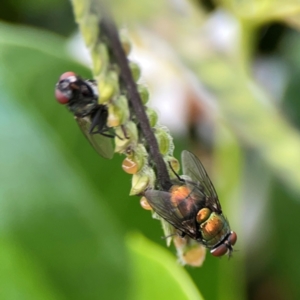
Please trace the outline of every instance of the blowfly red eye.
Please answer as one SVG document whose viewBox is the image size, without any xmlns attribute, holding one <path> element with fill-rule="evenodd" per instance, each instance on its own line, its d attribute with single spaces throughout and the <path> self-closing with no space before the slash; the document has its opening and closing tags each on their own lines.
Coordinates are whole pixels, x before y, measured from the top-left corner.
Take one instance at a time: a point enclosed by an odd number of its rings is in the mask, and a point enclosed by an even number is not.
<svg viewBox="0 0 300 300">
<path fill-rule="evenodd" d="M 63 93 L 62 93 L 60 89 L 56 88 L 55 92 L 55 96 L 58 102 L 62 104 L 66 104 L 68 103 L 70 99 Z M 64 80 L 65 80 L 71 77 L 76 77 L 76 74 L 74 72 L 70 71 L 64 73 L 60 76 L 58 86 Z"/>
<path fill-rule="evenodd" d="M 228 241 L 232 246 L 235 245 L 235 244 L 237 240 L 237 234 L 234 232 L 232 230 L 228 238 Z"/>
<path fill-rule="evenodd" d="M 217 256 L 217 257 L 220 256 L 225 255 L 229 250 L 231 253 L 232 249 L 231 247 L 236 244 L 237 238 L 237 234 L 234 232 L 232 230 L 226 241 L 222 244 L 215 248 L 210 251 L 212 255 Z"/>
<path fill-rule="evenodd" d="M 57 100 L 60 104 L 67 104 L 69 102 L 69 98 L 64 95 L 60 90 L 56 88 L 55 91 L 55 96 Z"/>
<path fill-rule="evenodd" d="M 227 244 L 221 244 L 221 245 L 215 248 L 210 251 L 212 255 L 217 257 L 225 255 L 227 253 L 228 249 L 226 245 Z"/>
<path fill-rule="evenodd" d="M 76 76 L 76 74 L 74 72 L 70 71 L 63 73 L 60 77 L 59 79 L 60 81 L 72 76 Z"/>
</svg>

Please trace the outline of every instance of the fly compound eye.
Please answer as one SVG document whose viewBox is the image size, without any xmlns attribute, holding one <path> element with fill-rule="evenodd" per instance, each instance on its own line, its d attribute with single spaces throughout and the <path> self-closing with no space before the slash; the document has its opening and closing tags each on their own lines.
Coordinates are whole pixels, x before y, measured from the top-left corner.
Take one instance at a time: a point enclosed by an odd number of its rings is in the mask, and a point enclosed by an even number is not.
<svg viewBox="0 0 300 300">
<path fill-rule="evenodd" d="M 237 240 L 237 235 L 235 232 L 231 231 L 230 235 L 228 237 L 224 242 L 224 243 L 215 248 L 210 251 L 212 255 L 217 256 L 217 257 L 225 255 L 228 252 L 230 257 L 230 253 L 234 250 L 232 250 L 232 246 L 235 245 L 235 244 Z"/>
<path fill-rule="evenodd" d="M 73 77 L 72 76 L 76 77 L 76 74 L 74 72 L 70 71 L 64 73 L 60 76 L 59 81 L 60 81 L 65 79 L 69 77 Z"/>
<path fill-rule="evenodd" d="M 55 96 L 57 100 L 60 104 L 67 104 L 69 101 L 70 100 L 69 97 L 68 97 L 57 88 L 55 90 Z"/>
<path fill-rule="evenodd" d="M 231 246 L 235 245 L 235 244 L 237 240 L 237 234 L 234 232 L 232 230 L 228 238 L 228 241 Z"/>
<path fill-rule="evenodd" d="M 226 244 L 223 244 L 219 245 L 219 246 L 215 248 L 210 251 L 212 255 L 218 257 L 222 256 L 226 254 L 228 250 L 228 246 L 227 248 Z"/>
<path fill-rule="evenodd" d="M 76 74 L 73 72 L 69 71 L 64 73 L 60 76 L 59 81 L 57 84 L 55 91 L 55 96 L 57 100 L 60 104 L 67 104 L 70 100 L 71 96 L 70 89 L 70 83 L 75 82 L 77 79 Z"/>
</svg>

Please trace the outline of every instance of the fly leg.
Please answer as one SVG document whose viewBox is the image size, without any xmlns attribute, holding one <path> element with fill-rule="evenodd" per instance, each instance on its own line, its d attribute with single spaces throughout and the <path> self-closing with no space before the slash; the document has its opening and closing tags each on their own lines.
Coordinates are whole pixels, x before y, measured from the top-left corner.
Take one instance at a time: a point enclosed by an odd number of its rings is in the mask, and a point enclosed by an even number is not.
<svg viewBox="0 0 300 300">
<path fill-rule="evenodd" d="M 91 116 L 92 120 L 91 125 L 89 131 L 90 134 L 100 134 L 106 137 L 113 138 L 116 136 L 121 140 L 123 140 L 122 138 L 115 133 L 112 133 L 111 130 L 106 124 L 107 119 L 108 115 L 107 109 L 104 105 L 100 105 L 96 112 Z M 124 132 L 125 137 L 127 138 L 127 137 Z"/>
<path fill-rule="evenodd" d="M 169 161 L 169 166 L 172 171 L 178 179 L 179 181 L 184 182 L 186 181 L 180 177 L 175 171 L 172 166 L 170 162 Z"/>
</svg>

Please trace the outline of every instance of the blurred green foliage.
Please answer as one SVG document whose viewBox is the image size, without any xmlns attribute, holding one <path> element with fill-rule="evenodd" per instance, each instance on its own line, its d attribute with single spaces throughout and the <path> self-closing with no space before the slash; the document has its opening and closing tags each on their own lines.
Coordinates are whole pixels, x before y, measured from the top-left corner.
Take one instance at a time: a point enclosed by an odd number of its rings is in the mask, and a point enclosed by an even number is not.
<svg viewBox="0 0 300 300">
<path fill-rule="evenodd" d="M 116 155 L 112 161 L 101 159 L 85 139 L 69 112 L 54 101 L 54 87 L 61 73 L 71 70 L 88 78 L 92 75 L 85 67 L 73 61 L 66 52 L 66 39 L 39 29 L 24 27 L 28 24 L 66 35 L 76 28 L 72 16 L 71 7 L 62 2 L 50 0 L 41 3 L 1 1 L 0 18 L 20 25 L 0 24 L 0 164 L 0 299 L 154 299 L 201 299 L 199 289 L 206 299 L 299 299 L 300 257 L 300 243 L 298 238 L 300 225 L 299 190 L 300 185 L 299 126 L 299 83 L 300 65 L 299 4 L 295 1 L 220 1 L 209 6 L 211 15 L 221 6 L 235 16 L 241 32 L 241 44 L 233 56 L 205 48 L 194 29 L 200 27 L 209 15 L 200 2 L 189 8 L 192 14 L 178 16 L 163 3 L 144 1 L 144 7 L 119 1 L 115 1 L 115 15 L 148 25 L 156 18 L 163 17 L 174 33 L 162 31 L 158 33 L 174 47 L 182 60 L 215 97 L 221 120 L 215 126 L 215 142 L 213 149 L 214 181 L 226 215 L 238 236 L 237 251 L 231 260 L 213 258 L 208 254 L 202 268 L 182 268 L 177 264 L 175 255 L 166 249 L 159 222 L 152 220 L 149 213 L 141 209 L 137 197 L 129 197 L 130 177 L 121 170 L 122 157 Z M 284 73 L 287 79 L 282 93 L 275 102 L 253 75 L 254 60 L 258 55 L 275 60 L 280 65 L 275 72 Z M 272 51 L 261 54 L 258 44 L 258 33 L 265 32 L 273 20 L 286 29 L 275 45 L 265 38 Z M 187 146 L 187 139 L 175 138 L 176 153 Z M 147 240 L 135 231 L 141 232 L 159 246 Z"/>
<path fill-rule="evenodd" d="M 125 232 L 130 228 L 159 227 L 139 206 L 138 201 L 133 201 L 128 197 L 129 179 L 121 170 L 119 157 L 113 162 L 100 159 L 83 136 L 72 117 L 67 111 L 58 105 L 54 99 L 54 87 L 60 73 L 66 70 L 78 70 L 79 74 L 88 75 L 87 70 L 69 59 L 64 53 L 63 40 L 44 32 L 1 24 L 0 60 L 1 64 L 1 148 L 0 152 L 1 162 L 1 218 L 0 222 L 1 244 L 1 299 L 125 299 L 129 296 L 138 299 L 153 299 L 145 291 L 132 289 L 138 279 L 146 287 L 149 283 L 146 276 L 141 280 L 138 274 L 142 271 L 131 272 L 135 260 L 139 258 L 138 268 L 146 269 L 149 264 L 160 269 L 162 282 L 150 282 L 155 292 L 163 283 L 177 287 L 169 293 L 175 299 L 183 299 L 182 295 L 186 295 L 186 299 L 201 299 L 200 295 L 190 281 L 190 288 L 178 284 L 178 280 L 189 281 L 188 275 L 176 263 L 175 258 L 144 240 L 137 245 L 134 238 L 129 239 L 126 247 Z M 152 246 L 157 254 L 162 251 L 162 257 L 148 262 L 148 254 L 142 255 L 146 250 L 151 252 Z M 165 268 L 177 268 L 177 278 L 173 278 L 169 271 L 161 271 Z M 129 259 L 132 252 L 141 252 L 133 259 Z M 153 236 L 159 237 L 159 229 Z M 139 218 L 131 217 L 140 214 Z"/>
</svg>

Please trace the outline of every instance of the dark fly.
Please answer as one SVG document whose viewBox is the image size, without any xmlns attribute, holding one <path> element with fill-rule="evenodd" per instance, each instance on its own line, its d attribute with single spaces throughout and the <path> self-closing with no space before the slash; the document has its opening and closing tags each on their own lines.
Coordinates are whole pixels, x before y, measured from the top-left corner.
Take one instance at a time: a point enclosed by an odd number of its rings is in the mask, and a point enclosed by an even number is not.
<svg viewBox="0 0 300 300">
<path fill-rule="evenodd" d="M 70 111 L 74 114 L 75 119 L 82 131 L 96 151 L 103 157 L 109 159 L 113 157 L 114 151 L 111 138 L 115 136 L 110 131 L 109 127 L 106 125 L 108 116 L 108 111 L 106 106 L 98 103 L 98 90 L 95 81 L 91 80 L 84 80 L 72 72 L 66 72 L 60 76 L 58 83 L 56 84 L 55 95 L 59 103 L 67 106 Z"/>
</svg>

